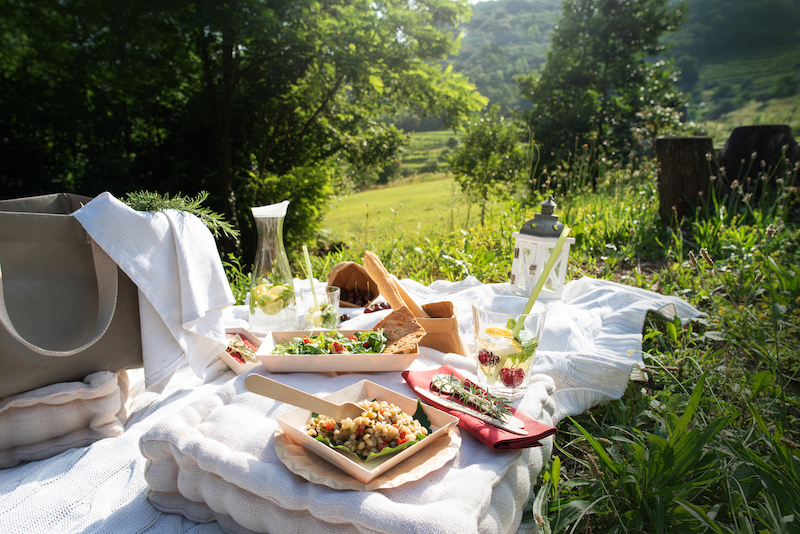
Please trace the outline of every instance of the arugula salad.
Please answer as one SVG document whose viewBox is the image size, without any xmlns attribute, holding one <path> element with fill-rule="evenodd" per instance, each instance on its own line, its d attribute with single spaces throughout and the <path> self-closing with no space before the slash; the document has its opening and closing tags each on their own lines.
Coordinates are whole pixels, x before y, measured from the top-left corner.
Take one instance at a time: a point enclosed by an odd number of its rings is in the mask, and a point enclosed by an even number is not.
<svg viewBox="0 0 800 534">
<path fill-rule="evenodd" d="M 326 331 L 314 336 L 305 335 L 301 337 L 296 337 L 289 343 L 277 344 L 274 350 L 275 354 L 297 355 L 302 354 L 366 354 L 370 353 L 379 354 L 385 350 L 387 342 L 386 336 L 382 330 L 376 331 L 369 331 L 357 332 L 348 337 L 337 331 Z"/>
</svg>

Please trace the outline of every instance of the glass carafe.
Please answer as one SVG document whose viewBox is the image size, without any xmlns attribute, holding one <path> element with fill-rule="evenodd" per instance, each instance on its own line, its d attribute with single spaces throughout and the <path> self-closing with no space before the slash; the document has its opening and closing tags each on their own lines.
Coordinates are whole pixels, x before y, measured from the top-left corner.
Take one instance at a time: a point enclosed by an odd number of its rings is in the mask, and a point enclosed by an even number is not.
<svg viewBox="0 0 800 534">
<path fill-rule="evenodd" d="M 249 331 L 260 338 L 266 337 L 270 332 L 297 329 L 298 320 L 293 287 L 293 279 L 283 243 L 283 224 L 289 201 L 285 201 L 277 204 L 251 208 L 255 219 L 258 235 L 258 245 L 252 273 L 249 300 Z"/>
</svg>

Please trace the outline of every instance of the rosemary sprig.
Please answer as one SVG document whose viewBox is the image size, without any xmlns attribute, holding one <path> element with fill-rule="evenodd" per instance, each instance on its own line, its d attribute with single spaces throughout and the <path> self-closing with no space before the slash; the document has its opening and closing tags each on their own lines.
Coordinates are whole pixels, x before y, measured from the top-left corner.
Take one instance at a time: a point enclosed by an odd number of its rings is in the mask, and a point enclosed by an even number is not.
<svg viewBox="0 0 800 534">
<path fill-rule="evenodd" d="M 192 214 L 198 217 L 217 239 L 222 233 L 231 238 L 237 238 L 240 234 L 229 222 L 225 221 L 223 216 L 201 205 L 208 197 L 209 193 L 204 191 L 199 193 L 196 197 L 177 195 L 171 198 L 167 192 L 162 196 L 157 193 L 146 191 L 130 192 L 121 200 L 132 209 L 138 211 L 160 212 L 169 209 L 174 209 Z"/>
<path fill-rule="evenodd" d="M 441 394 L 451 395 L 452 399 L 476 410 L 485 415 L 501 421 L 507 416 L 512 416 L 509 408 L 512 403 L 509 399 L 493 396 L 479 386 L 468 380 L 462 380 L 456 377 L 451 372 L 451 375 L 438 374 L 433 377 L 430 388 Z"/>
</svg>

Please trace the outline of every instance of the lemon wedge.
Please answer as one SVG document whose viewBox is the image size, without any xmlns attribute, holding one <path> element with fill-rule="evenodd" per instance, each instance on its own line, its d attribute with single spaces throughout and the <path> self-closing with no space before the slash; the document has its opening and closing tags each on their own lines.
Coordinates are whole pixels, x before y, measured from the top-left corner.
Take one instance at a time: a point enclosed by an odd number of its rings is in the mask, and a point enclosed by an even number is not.
<svg viewBox="0 0 800 534">
<path fill-rule="evenodd" d="M 497 327 L 487 327 L 485 331 L 487 335 L 499 336 L 509 338 L 513 338 L 513 332 L 505 328 Z"/>
</svg>

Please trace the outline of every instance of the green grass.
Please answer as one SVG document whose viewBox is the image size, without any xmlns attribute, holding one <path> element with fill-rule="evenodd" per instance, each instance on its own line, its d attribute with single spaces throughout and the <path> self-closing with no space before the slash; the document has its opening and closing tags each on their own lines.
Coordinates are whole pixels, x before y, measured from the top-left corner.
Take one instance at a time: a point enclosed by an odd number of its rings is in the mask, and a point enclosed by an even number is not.
<svg viewBox="0 0 800 534">
<path fill-rule="evenodd" d="M 747 82 L 757 85 L 770 85 L 786 74 L 797 73 L 800 69 L 800 46 L 787 48 L 783 46 L 774 48 L 760 48 L 746 57 L 738 56 L 715 59 L 702 65 L 699 72 L 700 84 L 704 87 L 710 88 L 725 83 L 737 86 Z"/>
<path fill-rule="evenodd" d="M 426 166 L 431 167 L 435 164 L 437 172 L 445 172 L 449 167 L 445 157 L 451 152 L 447 145 L 449 139 L 454 138 L 460 142 L 464 133 L 447 130 L 441 131 L 421 132 L 414 132 L 411 136 L 411 143 L 409 147 L 404 148 L 401 158 L 403 165 L 403 171 L 405 175 L 425 173 Z"/>
<path fill-rule="evenodd" d="M 425 234 L 435 227 L 446 228 L 451 231 L 470 224 L 470 218 L 476 217 L 478 210 L 471 210 L 464 196 L 453 179 L 440 176 L 428 181 L 413 181 L 390 187 L 372 189 L 336 200 L 333 209 L 327 213 L 323 226 L 332 231 L 341 239 L 362 244 L 380 236 L 392 236 L 406 234 Z"/>
</svg>

